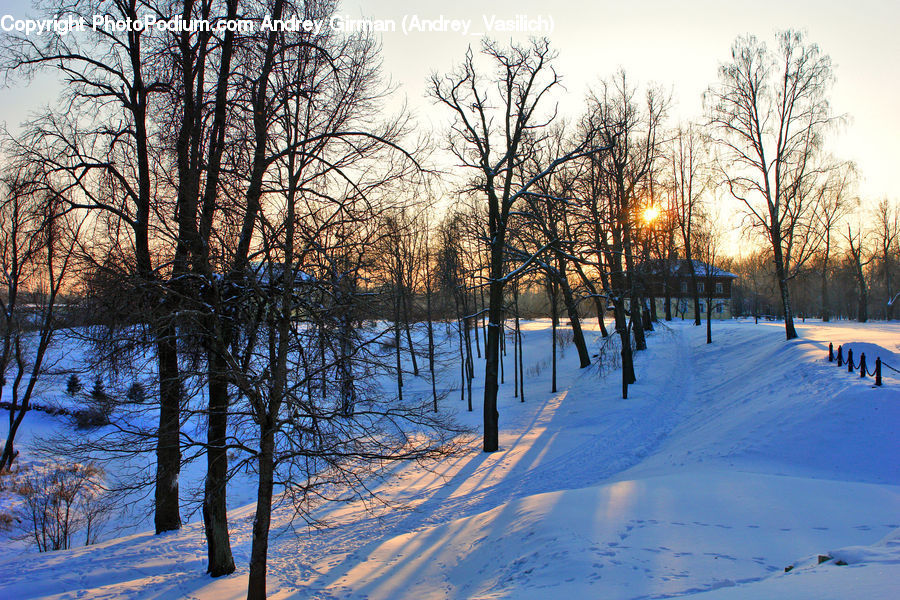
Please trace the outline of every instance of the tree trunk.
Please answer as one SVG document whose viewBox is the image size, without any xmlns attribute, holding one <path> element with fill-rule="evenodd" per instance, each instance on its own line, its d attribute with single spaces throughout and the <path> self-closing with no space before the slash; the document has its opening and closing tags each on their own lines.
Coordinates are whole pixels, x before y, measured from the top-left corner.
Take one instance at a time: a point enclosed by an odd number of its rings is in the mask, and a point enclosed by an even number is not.
<svg viewBox="0 0 900 600">
<path fill-rule="evenodd" d="M 643 325 L 643 318 L 642 301 L 640 297 L 633 293 L 631 300 L 631 320 L 635 338 L 635 350 L 638 351 L 646 350 L 646 340 Z"/>
<path fill-rule="evenodd" d="M 567 279 L 565 260 L 559 256 L 557 258 L 557 265 L 559 272 L 560 285 L 573 333 L 573 340 L 579 355 L 580 364 L 580 368 L 585 368 L 591 364 L 590 357 L 580 323 L 580 319 L 574 299 L 573 293 Z"/>
<path fill-rule="evenodd" d="M 14 440 L 19 427 L 28 409 L 27 404 L 23 403 L 16 412 L 16 406 L 10 409 L 10 422 L 6 441 L 5 441 L 3 454 L 0 458 L 0 474 L 11 468 L 14 460 L 18 453 L 14 450 Z"/>
<path fill-rule="evenodd" d="M 671 300 L 672 298 L 670 286 L 670 265 L 668 259 L 665 264 L 666 274 L 663 280 L 664 290 L 664 299 L 665 321 L 671 321 L 672 319 Z"/>
<path fill-rule="evenodd" d="M 256 512 L 253 524 L 253 529 L 247 600 L 266 600 L 266 580 L 268 539 L 270 527 L 274 479 L 274 431 L 265 423 L 262 427 L 260 442 L 258 491 Z"/>
<path fill-rule="evenodd" d="M 614 302 L 614 312 L 615 316 L 616 330 L 620 337 L 621 346 L 622 372 L 622 395 L 623 399 L 627 399 L 628 395 L 628 386 L 636 381 L 631 345 L 630 335 L 625 315 L 624 300 L 617 298 Z"/>
<path fill-rule="evenodd" d="M 701 324 L 700 295 L 698 285 L 698 279 L 694 267 L 693 259 L 688 258 L 687 262 L 689 266 L 690 282 L 692 290 L 692 296 L 694 307 L 694 326 L 700 326 Z M 690 257 L 689 252 L 687 257 Z"/>
<path fill-rule="evenodd" d="M 481 333 L 485 347 L 486 347 L 487 343 L 486 317 L 484 312 L 485 306 L 484 289 L 484 285 L 479 285 L 479 293 L 481 304 L 479 311 L 480 317 L 481 328 Z M 478 332 L 478 319 L 476 319 L 476 335 Z"/>
<path fill-rule="evenodd" d="M 462 319 L 463 324 L 463 328 L 466 351 L 465 363 L 466 371 L 466 379 L 468 403 L 468 410 L 472 412 L 472 382 L 474 378 L 474 362 L 472 352 L 472 346 L 471 342 L 472 332 L 470 325 L 470 319 L 464 315 Z M 473 334 L 478 337 L 477 323 L 476 319 L 476 326 Z"/>
<path fill-rule="evenodd" d="M 413 375 L 418 377 L 419 371 L 413 340 L 411 334 L 410 315 L 409 296 L 406 292 L 405 287 L 401 284 L 400 289 L 403 314 L 403 319 L 413 370 Z"/>
<path fill-rule="evenodd" d="M 580 320 L 571 289 L 567 283 L 562 283 L 561 287 L 563 294 L 563 298 L 573 333 L 573 340 L 577 350 L 580 362 L 580 368 L 585 368 L 591 364 L 590 357 L 582 329 L 580 324 Z"/>
<path fill-rule="evenodd" d="M 426 287 L 426 301 L 427 323 L 428 349 L 428 353 L 429 367 L 433 399 L 433 408 L 436 413 L 438 410 L 438 406 L 436 388 L 435 365 L 435 357 L 433 327 L 432 302 L 432 296 L 431 283 L 429 278 Z M 429 267 L 426 264 L 426 269 Z"/>
<path fill-rule="evenodd" d="M 467 364 L 464 347 L 465 344 L 463 332 L 464 324 L 463 312 L 460 306 L 458 293 L 454 293 L 454 303 L 456 311 L 457 321 L 457 330 L 459 346 L 460 362 L 460 388 L 461 400 L 465 400 L 465 393 L 467 378 Z M 471 394 L 470 393 L 468 405 L 468 411 L 472 412 Z"/>
<path fill-rule="evenodd" d="M 476 355 L 479 360 L 482 356 L 481 349 L 481 343 L 479 335 L 479 321 L 483 319 L 482 311 L 484 302 L 483 292 L 479 287 L 481 300 L 481 309 L 479 309 L 478 296 L 473 292 L 472 296 L 475 313 L 473 331 L 474 329 L 474 334 L 476 349 Z M 487 343 L 485 337 L 485 345 Z M 485 328 L 481 327 L 482 331 Z"/>
<path fill-rule="evenodd" d="M 557 346 L 558 312 L 558 299 L 555 284 L 551 281 L 548 285 L 548 292 L 550 297 L 551 313 L 551 329 L 552 337 L 551 341 L 552 347 L 551 353 L 552 353 L 551 361 L 552 365 L 551 380 L 551 393 L 557 393 Z"/>
<path fill-rule="evenodd" d="M 519 325 L 518 304 L 518 281 L 513 290 L 514 327 L 513 330 L 513 348 L 514 384 L 514 398 L 519 398 L 519 359 L 518 330 Z"/>
<path fill-rule="evenodd" d="M 776 276 L 778 283 L 784 311 L 785 331 L 787 340 L 794 339 L 798 337 L 794 326 L 790 295 L 788 283 L 780 241 L 777 243 L 773 244 L 775 267 L 776 267 Z M 773 239 L 780 239 L 780 231 L 773 233 Z"/>
<path fill-rule="evenodd" d="M 519 373 L 520 381 L 520 401 L 525 402 L 524 381 L 524 373 L 523 352 L 522 337 L 519 317 L 517 315 L 516 320 L 516 334 L 518 346 Z"/>
<path fill-rule="evenodd" d="M 597 313 L 598 322 L 602 337 L 605 338 L 609 335 L 606 328 L 604 319 L 605 315 L 605 304 L 606 300 L 600 296 L 593 282 L 587 276 L 580 264 L 576 261 L 573 261 L 575 266 L 576 271 L 594 299 Z M 604 275 L 603 280 L 607 279 Z"/>
<path fill-rule="evenodd" d="M 598 322 L 600 329 L 601 333 L 601 337 L 605 338 L 609 335 L 605 325 L 605 299 L 599 297 L 595 297 L 595 302 L 597 314 Z"/>
<path fill-rule="evenodd" d="M 500 380 L 501 385 L 505 383 L 504 357 L 506 356 L 506 343 L 507 333 L 505 329 L 505 312 L 504 317 L 501 323 L 500 346 L 499 360 Z"/>
<path fill-rule="evenodd" d="M 399 296 L 395 299 L 394 324 L 395 358 L 396 368 L 398 400 L 402 403 L 403 397 L 402 389 L 403 387 L 403 374 L 401 356 L 401 336 L 400 313 L 400 300 Z"/>
<path fill-rule="evenodd" d="M 181 463 L 180 431 L 181 384 L 177 356 L 174 326 L 167 325 L 158 328 L 156 338 L 159 374 L 160 404 L 159 425 L 158 429 L 154 524 L 156 533 L 180 529 L 182 523 L 179 510 L 179 475 Z"/>
<path fill-rule="evenodd" d="M 205 480 L 203 508 L 202 507 L 208 550 L 208 573 L 214 577 L 230 574 L 235 570 L 228 531 L 226 494 L 228 474 L 227 438 L 228 398 L 227 382 L 225 378 L 226 368 L 221 348 L 211 348 L 207 355 L 209 376 L 208 390 L 209 398 L 207 461 L 207 472 Z"/>
<path fill-rule="evenodd" d="M 460 359 L 459 363 L 460 365 L 460 397 L 461 401 L 465 401 L 465 383 L 466 379 L 465 362 L 464 350 L 463 345 L 464 345 L 462 333 L 462 327 L 461 322 L 457 319 L 457 326 L 458 340 Z M 468 409 L 470 413 L 472 411 L 471 404 Z"/>
<path fill-rule="evenodd" d="M 355 410 L 356 398 L 356 391 L 350 354 L 352 349 L 352 334 L 353 328 L 349 302 L 343 308 L 343 313 L 339 318 L 338 334 L 339 338 L 339 354 L 338 366 L 341 408 L 342 414 L 347 417 L 352 416 Z"/>
<path fill-rule="evenodd" d="M 499 414 L 497 408 L 500 338 L 502 322 L 503 283 L 501 279 L 502 275 L 502 246 L 492 247 L 491 276 L 489 289 L 488 335 L 485 356 L 485 383 L 483 412 L 484 422 L 484 434 L 483 451 L 488 452 L 493 452 L 499 449 Z"/>
</svg>

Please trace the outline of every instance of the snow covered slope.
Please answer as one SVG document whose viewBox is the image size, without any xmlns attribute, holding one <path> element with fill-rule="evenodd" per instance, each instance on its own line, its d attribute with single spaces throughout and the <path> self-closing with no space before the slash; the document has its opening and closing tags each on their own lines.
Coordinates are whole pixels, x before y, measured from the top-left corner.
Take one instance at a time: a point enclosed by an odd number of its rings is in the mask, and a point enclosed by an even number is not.
<svg viewBox="0 0 900 600">
<path fill-rule="evenodd" d="M 801 339 L 785 343 L 780 324 L 714 323 L 714 345 L 705 345 L 705 329 L 678 322 L 655 333 L 637 363 L 639 381 L 624 401 L 619 396 L 618 371 L 603 377 L 594 369 L 578 370 L 572 347 L 561 361 L 560 392 L 549 394 L 548 323 L 535 322 L 525 330 L 526 402 L 513 398 L 510 382 L 503 386 L 500 402 L 501 452 L 483 455 L 474 439 L 471 452 L 427 470 L 404 464 L 377 489 L 399 504 L 373 513 L 358 504 L 322 506 L 317 515 L 330 523 L 319 531 L 294 530 L 287 509 L 278 513 L 270 553 L 270 590 L 274 597 L 297 598 L 611 598 L 659 598 L 697 594 L 698 599 L 894 597 L 900 573 L 900 376 L 888 370 L 881 389 L 824 361 L 829 341 L 865 350 L 871 367 L 875 353 L 894 366 L 900 365 L 900 325 L 800 324 Z M 140 534 L 70 551 L 40 555 L 7 552 L 0 560 L 0 597 L 238 598 L 244 595 L 253 505 L 230 511 L 237 574 L 214 581 L 204 575 L 202 532 L 197 522 L 167 535 Z M 475 426 L 480 412 L 466 413 L 457 395 L 443 401 Z M 429 389 L 425 380 L 413 382 L 411 388 Z M 819 554 L 835 558 L 818 565 Z"/>
</svg>

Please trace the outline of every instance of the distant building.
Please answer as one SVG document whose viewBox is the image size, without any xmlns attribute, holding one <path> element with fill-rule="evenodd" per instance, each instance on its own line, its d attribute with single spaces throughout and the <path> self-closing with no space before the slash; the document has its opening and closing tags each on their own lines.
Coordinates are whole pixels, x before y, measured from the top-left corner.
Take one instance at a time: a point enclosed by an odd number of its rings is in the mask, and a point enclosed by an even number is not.
<svg viewBox="0 0 900 600">
<path fill-rule="evenodd" d="M 698 260 L 679 259 L 670 261 L 658 260 L 647 261 L 638 266 L 645 298 L 652 296 L 656 304 L 657 314 L 660 318 L 665 315 L 666 286 L 668 286 L 673 318 L 694 319 L 694 306 L 690 267 L 693 262 L 696 283 L 699 294 L 701 318 L 706 316 L 708 293 L 707 286 L 710 286 L 712 302 L 712 319 L 732 319 L 732 284 L 737 275 Z"/>
</svg>

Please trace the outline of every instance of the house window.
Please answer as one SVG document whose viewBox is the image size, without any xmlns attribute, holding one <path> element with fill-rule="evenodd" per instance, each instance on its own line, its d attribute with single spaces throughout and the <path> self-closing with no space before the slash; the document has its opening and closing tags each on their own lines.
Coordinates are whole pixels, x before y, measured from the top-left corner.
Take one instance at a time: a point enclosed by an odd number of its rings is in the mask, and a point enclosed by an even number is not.
<svg viewBox="0 0 900 600">
<path fill-rule="evenodd" d="M 723 312 L 723 306 L 720 302 L 716 307 L 716 313 L 718 314 L 722 314 Z"/>
<path fill-rule="evenodd" d="M 697 288 L 699 293 L 703 293 L 705 290 L 704 284 L 703 282 L 699 282 L 697 285 Z"/>
<path fill-rule="evenodd" d="M 699 309 L 701 314 L 705 313 L 704 302 L 701 301 L 699 304 Z"/>
<path fill-rule="evenodd" d="M 680 289 L 683 294 L 686 294 L 688 290 L 688 286 L 687 282 L 683 281 L 682 281 L 680 285 Z"/>
<path fill-rule="evenodd" d="M 715 290 L 717 294 L 723 294 L 723 283 L 721 282 L 717 282 L 716 285 Z"/>
</svg>

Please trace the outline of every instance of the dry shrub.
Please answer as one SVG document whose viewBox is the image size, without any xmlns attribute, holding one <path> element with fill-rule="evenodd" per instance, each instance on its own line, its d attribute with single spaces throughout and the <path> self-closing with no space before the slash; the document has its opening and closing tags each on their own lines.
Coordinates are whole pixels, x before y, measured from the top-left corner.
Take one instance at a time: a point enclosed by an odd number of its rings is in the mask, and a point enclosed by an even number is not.
<svg viewBox="0 0 900 600">
<path fill-rule="evenodd" d="M 68 465 L 55 465 L 43 470 L 33 470 L 18 487 L 19 493 L 24 497 L 26 530 L 23 537 L 32 540 L 41 552 L 71 548 L 78 536 L 82 538 L 86 546 L 95 543 L 111 512 L 111 506 L 105 501 L 100 483 L 104 473 L 97 465 L 73 463 Z"/>
</svg>

